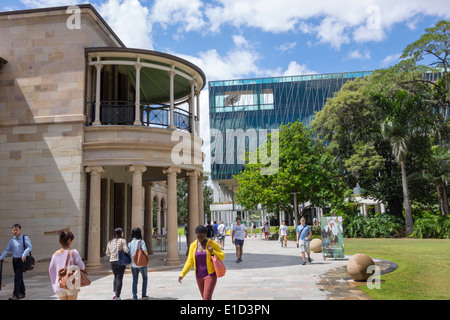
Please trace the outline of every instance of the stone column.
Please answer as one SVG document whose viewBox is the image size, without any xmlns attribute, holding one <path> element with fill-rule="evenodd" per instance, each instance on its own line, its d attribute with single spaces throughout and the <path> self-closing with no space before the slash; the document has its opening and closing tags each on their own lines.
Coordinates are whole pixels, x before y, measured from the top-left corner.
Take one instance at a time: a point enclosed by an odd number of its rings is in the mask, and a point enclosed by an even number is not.
<svg viewBox="0 0 450 320">
<path fill-rule="evenodd" d="M 100 108 L 101 100 L 100 102 L 101 88 L 101 70 L 103 66 L 100 61 L 100 59 L 97 55 L 97 63 L 95 64 L 96 70 L 96 90 L 95 97 L 96 95 L 95 108 L 95 119 L 93 123 L 93 125 L 101 125 L 100 116 Z"/>
<path fill-rule="evenodd" d="M 189 223 L 188 230 L 188 242 L 189 244 L 195 240 L 196 238 L 195 232 L 195 228 L 200 224 L 199 216 L 198 197 L 198 180 L 199 172 L 195 170 L 193 171 L 187 172 L 188 180 L 188 219 Z"/>
<path fill-rule="evenodd" d="M 180 261 L 178 253 L 178 240 L 177 231 L 178 227 L 177 216 L 177 180 L 176 178 L 177 174 L 181 172 L 181 169 L 177 167 L 170 167 L 163 170 L 163 174 L 167 174 L 167 199 L 168 215 L 167 238 L 167 254 L 166 265 L 170 266 L 175 265 L 179 265 Z"/>
<path fill-rule="evenodd" d="M 148 183 L 146 184 L 145 185 L 145 202 L 144 217 L 145 215 L 144 222 L 144 235 L 143 237 L 147 247 L 149 255 L 153 253 L 153 248 L 152 250 L 153 243 L 152 239 L 153 231 L 153 200 L 151 194 L 152 190 L 152 183 Z"/>
<path fill-rule="evenodd" d="M 132 229 L 136 227 L 140 227 L 143 233 L 144 222 L 143 219 L 143 198 L 142 175 L 146 170 L 146 166 L 142 165 L 133 165 L 129 167 L 129 172 L 133 173 L 132 178 L 132 212 L 131 225 Z"/>
<path fill-rule="evenodd" d="M 198 188 L 197 186 L 198 192 L 198 204 L 199 220 L 199 224 L 205 225 L 204 207 L 203 190 L 203 175 L 201 174 L 199 174 L 198 181 Z"/>
<path fill-rule="evenodd" d="M 100 256 L 100 235 L 101 217 L 100 212 L 101 204 L 100 200 L 101 194 L 101 174 L 105 170 L 99 166 L 97 167 L 87 167 L 85 172 L 90 173 L 90 188 L 89 211 L 89 219 L 88 250 L 86 268 L 91 270 L 96 269 L 101 269 Z"/>
</svg>

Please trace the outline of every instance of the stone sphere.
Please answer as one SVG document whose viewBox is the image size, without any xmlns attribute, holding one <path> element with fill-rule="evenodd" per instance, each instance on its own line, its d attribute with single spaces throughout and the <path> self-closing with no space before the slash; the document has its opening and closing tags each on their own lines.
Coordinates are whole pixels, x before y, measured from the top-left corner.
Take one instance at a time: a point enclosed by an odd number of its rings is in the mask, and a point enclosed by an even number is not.
<svg viewBox="0 0 450 320">
<path fill-rule="evenodd" d="M 375 264 L 373 260 L 368 256 L 365 254 L 356 254 L 351 257 L 350 258 L 347 264 L 347 270 L 350 275 L 354 280 L 359 281 L 366 281 L 371 274 L 372 273 L 367 273 L 367 271 L 368 267 Z"/>
<path fill-rule="evenodd" d="M 322 240 L 317 238 L 316 238 L 312 240 L 311 239 L 310 246 L 310 250 L 315 253 L 319 253 L 322 252 Z"/>
</svg>

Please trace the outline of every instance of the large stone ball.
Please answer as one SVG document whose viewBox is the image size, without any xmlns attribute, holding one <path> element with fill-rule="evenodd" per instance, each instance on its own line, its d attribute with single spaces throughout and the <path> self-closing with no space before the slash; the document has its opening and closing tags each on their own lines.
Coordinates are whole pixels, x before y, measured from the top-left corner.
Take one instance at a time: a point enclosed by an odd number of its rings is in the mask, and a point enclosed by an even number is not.
<svg viewBox="0 0 450 320">
<path fill-rule="evenodd" d="M 317 238 L 313 239 L 312 239 L 310 243 L 310 250 L 315 253 L 319 253 L 322 252 L 322 240 Z"/>
<path fill-rule="evenodd" d="M 351 257 L 350 258 L 347 264 L 347 270 L 350 275 L 354 280 L 359 281 L 366 281 L 368 278 L 372 273 L 367 273 L 367 271 L 368 267 L 375 264 L 373 260 L 368 256 L 365 254 L 356 254 Z"/>
</svg>

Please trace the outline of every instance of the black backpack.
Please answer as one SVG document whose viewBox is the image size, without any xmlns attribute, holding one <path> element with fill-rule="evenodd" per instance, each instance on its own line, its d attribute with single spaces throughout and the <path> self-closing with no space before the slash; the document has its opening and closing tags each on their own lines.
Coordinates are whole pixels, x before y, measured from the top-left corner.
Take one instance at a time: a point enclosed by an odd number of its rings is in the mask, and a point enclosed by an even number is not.
<svg viewBox="0 0 450 320">
<path fill-rule="evenodd" d="M 213 237 L 214 237 L 214 229 L 212 225 L 208 225 L 206 226 L 207 232 L 207 236 L 208 238 Z"/>
</svg>

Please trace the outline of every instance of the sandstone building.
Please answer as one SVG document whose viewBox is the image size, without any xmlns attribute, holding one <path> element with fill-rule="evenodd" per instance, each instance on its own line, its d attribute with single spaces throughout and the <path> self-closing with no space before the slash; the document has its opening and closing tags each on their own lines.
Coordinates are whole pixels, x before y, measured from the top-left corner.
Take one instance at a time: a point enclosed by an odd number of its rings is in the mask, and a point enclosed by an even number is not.
<svg viewBox="0 0 450 320">
<path fill-rule="evenodd" d="M 145 241 L 152 246 L 152 229 L 167 230 L 167 265 L 179 265 L 178 249 L 176 185 L 178 179 L 187 179 L 189 184 L 189 228 L 203 223 L 202 164 L 204 156 L 201 151 L 202 141 L 198 133 L 198 121 L 200 116 L 199 95 L 206 82 L 204 72 L 190 62 L 168 54 L 140 49 L 127 48 L 91 4 L 71 7 L 61 7 L 5 12 L 0 12 L 0 244 L 6 244 L 11 237 L 11 227 L 15 222 L 22 225 L 23 233 L 29 235 L 33 243 L 33 255 L 39 260 L 49 259 L 58 246 L 56 232 L 60 229 L 70 229 L 75 235 L 74 247 L 86 258 L 88 268 L 98 268 L 114 228 L 122 227 L 128 240 L 132 227 L 142 227 Z"/>
</svg>

